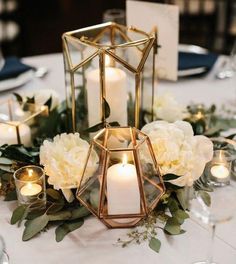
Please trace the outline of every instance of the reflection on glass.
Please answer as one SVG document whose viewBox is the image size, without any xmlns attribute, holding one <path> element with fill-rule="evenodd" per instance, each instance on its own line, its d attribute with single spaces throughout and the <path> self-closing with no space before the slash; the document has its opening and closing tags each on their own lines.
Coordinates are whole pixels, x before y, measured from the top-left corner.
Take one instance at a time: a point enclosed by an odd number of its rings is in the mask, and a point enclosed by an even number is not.
<svg viewBox="0 0 236 264">
<path fill-rule="evenodd" d="M 204 223 L 209 225 L 211 228 L 211 241 L 208 253 L 207 260 L 198 262 L 195 262 L 195 264 L 213 264 L 213 248 L 215 235 L 216 225 L 223 222 L 229 221 L 234 216 L 236 209 L 236 202 L 235 204 L 236 196 L 236 188 L 231 185 L 220 185 L 222 186 L 213 187 L 213 192 L 209 194 L 211 199 L 210 205 L 205 203 L 202 193 L 200 192 L 196 195 L 196 199 L 191 200 L 190 205 L 190 210 L 191 214 L 199 219 Z"/>
</svg>

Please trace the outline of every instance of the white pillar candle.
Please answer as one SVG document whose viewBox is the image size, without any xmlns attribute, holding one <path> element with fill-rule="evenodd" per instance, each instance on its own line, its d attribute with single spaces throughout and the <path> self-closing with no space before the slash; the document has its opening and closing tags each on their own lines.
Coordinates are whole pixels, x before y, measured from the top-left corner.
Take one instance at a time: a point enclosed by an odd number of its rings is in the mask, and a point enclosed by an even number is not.
<svg viewBox="0 0 236 264">
<path fill-rule="evenodd" d="M 17 134 L 16 129 L 17 122 L 11 122 L 12 125 L 3 123 L 0 124 L 0 145 L 7 144 L 11 145 L 12 144 L 18 144 L 17 138 Z M 29 146 L 31 145 L 31 131 L 29 126 L 25 124 L 20 124 L 19 127 L 19 132 L 22 145 Z"/>
<path fill-rule="evenodd" d="M 140 213 L 140 194 L 137 176 L 136 169 L 134 165 L 123 162 L 124 163 L 119 163 L 112 166 L 108 168 L 107 173 L 107 193 L 108 213 L 109 215 L 122 214 L 136 214 Z M 119 222 L 118 218 L 116 221 Z"/>
<path fill-rule="evenodd" d="M 22 187 L 20 191 L 21 195 L 26 196 L 31 196 L 38 195 L 42 190 L 42 189 L 41 185 L 34 183 L 30 183 L 30 182 L 28 183 Z"/>
<path fill-rule="evenodd" d="M 106 95 L 106 99 L 110 107 L 111 111 L 110 116 L 108 120 L 109 122 L 116 121 L 120 123 L 120 125 L 125 126 L 127 125 L 127 100 L 126 73 L 122 70 L 117 68 L 109 67 L 105 67 L 105 79 Z M 88 114 L 88 119 L 90 127 L 100 122 L 101 121 L 100 110 L 100 73 L 99 68 L 91 71 L 86 75 L 87 85 Z"/>
<path fill-rule="evenodd" d="M 220 179 L 224 179 L 228 177 L 229 177 L 229 169 L 225 166 L 222 164 L 218 164 L 220 165 L 216 165 L 212 166 L 211 170 L 211 174 L 215 177 Z"/>
</svg>

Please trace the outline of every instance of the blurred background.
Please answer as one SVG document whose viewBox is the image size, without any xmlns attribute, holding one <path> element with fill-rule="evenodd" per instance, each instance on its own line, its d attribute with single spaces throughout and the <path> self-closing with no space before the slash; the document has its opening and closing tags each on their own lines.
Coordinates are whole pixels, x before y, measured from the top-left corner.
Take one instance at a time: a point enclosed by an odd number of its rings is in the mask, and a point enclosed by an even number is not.
<svg viewBox="0 0 236 264">
<path fill-rule="evenodd" d="M 104 20 L 104 11 L 116 8 L 125 10 L 125 0 L 85 0 L 87 1 L 78 0 L 0 0 L 0 43 L 4 56 L 15 55 L 22 57 L 48 53 L 61 52 L 61 36 L 63 32 L 80 28 L 100 23 Z M 236 0 L 173 0 L 151 1 L 148 2 L 156 2 L 180 5 L 180 43 L 192 44 L 199 45 L 213 51 L 221 53 L 228 54 L 232 47 L 236 34 Z"/>
</svg>

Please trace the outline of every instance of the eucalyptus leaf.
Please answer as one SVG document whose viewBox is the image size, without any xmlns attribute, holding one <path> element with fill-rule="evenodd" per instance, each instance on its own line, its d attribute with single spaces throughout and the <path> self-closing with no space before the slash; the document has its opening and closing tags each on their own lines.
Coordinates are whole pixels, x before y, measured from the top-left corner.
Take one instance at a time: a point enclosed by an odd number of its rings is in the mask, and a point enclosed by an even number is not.
<svg viewBox="0 0 236 264">
<path fill-rule="evenodd" d="M 17 200 L 17 195 L 15 190 L 13 190 L 8 192 L 7 191 L 6 197 L 5 195 L 4 201 L 13 201 Z"/>
<path fill-rule="evenodd" d="M 80 206 L 82 207 L 73 210 L 72 212 L 71 219 L 73 219 L 82 218 L 87 216 L 91 214 L 89 210 L 88 212 L 88 209 L 83 206 Z"/>
<path fill-rule="evenodd" d="M 12 179 L 12 175 L 14 174 L 11 173 L 5 172 L 1 175 L 1 179 L 5 181 L 10 181 Z"/>
<path fill-rule="evenodd" d="M 110 107 L 108 103 L 105 99 L 104 97 L 103 99 L 103 108 L 105 112 L 105 119 L 109 118 L 110 114 L 111 110 L 110 112 Z"/>
<path fill-rule="evenodd" d="M 13 94 L 16 98 L 17 102 L 20 104 L 22 104 L 23 100 L 22 96 L 21 95 L 17 93 L 13 93 Z"/>
<path fill-rule="evenodd" d="M 91 190 L 89 198 L 91 205 L 96 209 L 98 208 L 99 204 L 99 189 L 97 188 L 93 188 L 95 189 Z"/>
<path fill-rule="evenodd" d="M 26 103 L 29 104 L 35 104 L 35 97 L 34 96 L 30 97 L 27 96 L 26 99 Z"/>
<path fill-rule="evenodd" d="M 175 185 L 169 182 L 165 182 L 165 186 L 167 190 L 171 190 L 176 191 L 182 188 L 182 187 Z"/>
<path fill-rule="evenodd" d="M 104 123 L 102 122 L 100 123 L 99 123 L 85 130 L 84 132 L 90 133 L 99 131 L 100 130 L 103 128 L 104 128 Z"/>
<path fill-rule="evenodd" d="M 1 165 L 0 163 L 0 170 L 3 170 L 6 174 L 6 172 L 13 173 L 12 168 L 11 169 L 12 165 Z"/>
<path fill-rule="evenodd" d="M 181 206 L 184 210 L 188 209 L 188 198 L 189 200 L 188 194 L 184 188 L 182 188 L 178 190 L 177 189 L 176 193 L 178 200 Z"/>
<path fill-rule="evenodd" d="M 43 215 L 45 212 L 41 210 L 42 211 L 37 211 L 33 210 L 35 211 L 31 211 L 27 214 L 26 219 L 28 220 L 32 220 L 38 217 Z"/>
<path fill-rule="evenodd" d="M 36 218 L 32 220 L 28 220 L 24 230 L 22 240 L 25 241 L 29 240 L 30 239 L 43 230 L 47 225 L 49 221 L 49 219 L 48 215 L 44 214 L 43 215 Z"/>
<path fill-rule="evenodd" d="M 163 180 L 166 181 L 174 180 L 180 177 L 180 176 L 173 174 L 167 174 L 163 175 Z"/>
<path fill-rule="evenodd" d="M 149 247 L 156 252 L 159 253 L 161 246 L 161 241 L 158 239 L 154 237 L 151 237 L 150 241 L 149 242 Z"/>
<path fill-rule="evenodd" d="M 168 204 L 167 204 L 170 211 L 173 216 L 173 213 L 179 210 L 179 206 L 177 201 L 175 199 L 171 198 L 169 198 Z"/>
<path fill-rule="evenodd" d="M 211 204 L 211 198 L 209 194 L 207 192 L 203 191 L 198 191 L 198 196 L 199 194 L 201 198 L 205 204 L 209 207 Z"/>
<path fill-rule="evenodd" d="M 48 107 L 49 111 L 51 109 L 52 103 L 52 96 L 50 96 L 50 98 L 43 104 Z"/>
<path fill-rule="evenodd" d="M 15 224 L 22 219 L 26 210 L 27 206 L 23 205 L 19 206 L 13 211 L 13 212 L 10 222 L 13 226 Z"/>
<path fill-rule="evenodd" d="M 112 127 L 119 127 L 120 126 L 119 122 L 115 121 L 114 122 L 110 122 L 109 125 Z"/>
<path fill-rule="evenodd" d="M 47 212 L 49 215 L 52 214 L 56 213 L 63 209 L 64 205 L 65 205 L 64 202 L 64 201 L 61 203 L 55 203 L 51 205 Z"/>
<path fill-rule="evenodd" d="M 183 210 L 180 209 L 176 211 L 171 215 L 174 217 L 178 220 L 179 224 L 184 224 L 182 223 L 186 220 L 185 219 L 189 218 L 189 215 Z"/>
<path fill-rule="evenodd" d="M 170 217 L 167 221 L 164 228 L 165 232 L 166 232 L 171 235 L 176 235 L 180 234 L 181 230 L 181 229 L 178 219 L 174 217 Z"/>
<path fill-rule="evenodd" d="M 62 199 L 62 197 L 60 193 L 59 191 L 58 193 L 58 191 L 51 188 L 48 188 L 46 191 L 47 195 L 54 199 L 54 200 L 58 200 Z"/>
<path fill-rule="evenodd" d="M 61 211 L 56 213 L 50 214 L 48 215 L 49 221 L 55 221 L 66 220 L 70 219 L 72 215 L 71 211 Z"/>
<path fill-rule="evenodd" d="M 79 228 L 83 225 L 84 221 L 83 219 L 77 219 L 75 220 L 66 222 L 56 228 L 55 232 L 56 236 L 56 241 L 58 242 L 62 241 L 67 234 Z"/>
<path fill-rule="evenodd" d="M 1 148 L 2 156 L 9 159 L 22 162 L 29 163 L 36 163 L 37 159 L 34 158 L 28 150 L 28 149 L 21 145 L 10 145 L 3 148 Z"/>
<path fill-rule="evenodd" d="M 12 163 L 12 160 L 2 157 L 0 157 L 0 164 L 3 165 L 12 165 L 13 161 Z"/>
</svg>

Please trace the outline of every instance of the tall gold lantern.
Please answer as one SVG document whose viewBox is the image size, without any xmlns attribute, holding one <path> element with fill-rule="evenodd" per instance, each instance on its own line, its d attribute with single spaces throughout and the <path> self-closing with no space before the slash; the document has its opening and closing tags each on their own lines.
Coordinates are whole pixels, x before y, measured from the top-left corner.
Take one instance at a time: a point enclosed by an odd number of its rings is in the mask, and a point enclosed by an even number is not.
<svg viewBox="0 0 236 264">
<path fill-rule="evenodd" d="M 134 126 L 138 128 L 142 125 L 143 113 L 143 108 L 149 111 L 149 120 L 153 120 L 153 113 L 155 69 L 155 56 L 157 52 L 157 34 L 155 28 L 150 34 L 133 27 L 127 27 L 111 22 L 106 23 L 72 31 L 64 33 L 62 37 L 65 69 L 65 74 L 67 101 L 67 105 L 71 115 L 72 129 L 74 132 L 84 128 L 93 126 L 100 122 L 105 120 L 105 100 L 109 104 L 111 112 L 108 122 L 112 122 L 116 121 L 123 126 Z"/>
</svg>

